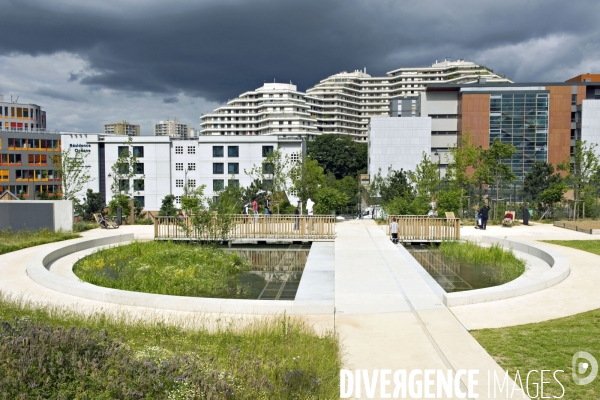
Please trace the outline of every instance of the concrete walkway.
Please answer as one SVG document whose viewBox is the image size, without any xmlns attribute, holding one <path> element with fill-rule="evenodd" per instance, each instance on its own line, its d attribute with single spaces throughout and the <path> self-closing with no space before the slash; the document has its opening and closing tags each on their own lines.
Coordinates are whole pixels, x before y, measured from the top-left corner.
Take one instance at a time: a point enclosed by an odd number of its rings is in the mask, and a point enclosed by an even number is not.
<svg viewBox="0 0 600 400">
<path fill-rule="evenodd" d="M 472 227 L 462 227 L 461 234 L 463 239 L 477 240 L 479 236 L 484 235 L 507 238 L 547 247 L 567 257 L 570 262 L 571 273 L 564 281 L 548 289 L 515 298 L 485 303 L 453 307 L 449 308 L 463 325 L 470 330 L 475 329 L 494 328 L 546 321 L 600 308 L 600 292 L 597 287 L 600 282 L 600 256 L 566 247 L 540 242 L 542 240 L 600 240 L 600 236 L 587 234 L 543 224 L 537 224 L 530 226 L 516 226 L 512 228 L 504 228 L 497 226 L 488 227 L 486 231 L 477 230 Z"/>
<path fill-rule="evenodd" d="M 429 369 L 442 370 L 479 369 L 479 385 L 476 391 L 483 398 L 487 398 L 487 372 L 492 371 L 502 374 L 502 370 L 441 301 L 401 251 L 397 249 L 374 222 L 362 220 L 338 223 L 335 255 L 336 275 L 336 328 L 339 333 L 344 347 L 346 368 L 368 370 L 382 369 L 399 370 Z"/>
</svg>

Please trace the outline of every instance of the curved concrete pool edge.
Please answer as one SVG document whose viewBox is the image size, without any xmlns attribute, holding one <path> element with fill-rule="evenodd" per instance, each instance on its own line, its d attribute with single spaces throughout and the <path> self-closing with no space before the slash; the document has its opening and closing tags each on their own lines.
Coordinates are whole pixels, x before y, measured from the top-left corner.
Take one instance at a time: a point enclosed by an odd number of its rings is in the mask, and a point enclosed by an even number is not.
<svg viewBox="0 0 600 400">
<path fill-rule="evenodd" d="M 522 276 L 505 284 L 488 288 L 470 290 L 461 292 L 447 293 L 440 286 L 414 258 L 410 257 L 414 262 L 410 263 L 432 288 L 447 307 L 475 304 L 517 297 L 545 289 L 560 283 L 568 277 L 570 272 L 570 262 L 566 257 L 555 251 L 544 247 L 518 241 L 488 236 L 479 237 L 479 243 L 498 244 L 506 248 L 522 252 L 538 258 L 550 265 L 550 269 L 537 275 L 531 276 Z"/>
<path fill-rule="evenodd" d="M 101 287 L 84 282 L 71 280 L 54 274 L 46 268 L 49 264 L 67 255 L 87 249 L 115 244 L 120 244 L 134 240 L 134 234 L 123 234 L 103 238 L 85 239 L 78 242 L 41 251 L 29 259 L 26 269 L 28 275 L 34 282 L 58 292 L 92 300 L 123 305 L 180 311 L 215 313 L 271 315 L 286 313 L 290 315 L 325 315 L 334 313 L 334 242 L 313 242 L 305 268 L 299 290 L 300 298 L 294 301 L 248 300 L 190 297 L 154 294 L 126 291 Z M 310 290 L 309 281 L 319 280 L 327 278 L 320 286 L 318 290 Z M 308 282 L 303 283 L 305 273 Z"/>
</svg>

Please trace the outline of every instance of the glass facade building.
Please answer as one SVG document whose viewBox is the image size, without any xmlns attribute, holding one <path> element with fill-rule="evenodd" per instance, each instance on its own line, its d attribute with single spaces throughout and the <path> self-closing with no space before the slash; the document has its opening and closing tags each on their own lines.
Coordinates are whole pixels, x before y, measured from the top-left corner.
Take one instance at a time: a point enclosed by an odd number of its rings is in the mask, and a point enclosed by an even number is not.
<svg viewBox="0 0 600 400">
<path fill-rule="evenodd" d="M 549 93 L 545 91 L 527 91 L 529 92 L 496 93 L 490 94 L 490 135 L 489 140 L 490 146 L 495 139 L 499 139 L 502 143 L 511 144 L 516 148 L 516 152 L 508 163 L 521 182 L 530 170 L 535 161 L 548 161 L 548 127 Z"/>
</svg>

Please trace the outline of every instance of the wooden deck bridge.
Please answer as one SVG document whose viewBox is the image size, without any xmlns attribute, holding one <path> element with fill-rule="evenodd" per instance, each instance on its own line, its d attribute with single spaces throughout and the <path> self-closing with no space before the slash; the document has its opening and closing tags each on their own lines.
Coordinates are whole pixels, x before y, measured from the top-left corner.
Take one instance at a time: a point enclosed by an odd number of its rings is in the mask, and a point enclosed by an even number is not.
<svg viewBox="0 0 600 400">
<path fill-rule="evenodd" d="M 264 241 L 331 241 L 335 239 L 335 217 L 327 215 L 262 215 L 228 215 L 227 230 L 217 235 L 211 234 L 210 229 L 201 229 L 194 222 L 194 217 L 187 216 L 181 217 L 155 217 L 154 230 L 154 236 L 156 240 L 182 240 L 205 241 L 230 241 L 241 240 Z M 216 217 L 213 217 L 214 225 L 218 224 Z"/>
<path fill-rule="evenodd" d="M 460 219 L 456 218 L 434 218 L 426 216 L 416 215 L 390 215 L 388 218 L 388 227 L 392 219 L 396 218 L 398 225 L 398 240 L 401 242 L 440 242 L 460 239 Z M 388 228 L 388 234 L 391 235 Z"/>
</svg>

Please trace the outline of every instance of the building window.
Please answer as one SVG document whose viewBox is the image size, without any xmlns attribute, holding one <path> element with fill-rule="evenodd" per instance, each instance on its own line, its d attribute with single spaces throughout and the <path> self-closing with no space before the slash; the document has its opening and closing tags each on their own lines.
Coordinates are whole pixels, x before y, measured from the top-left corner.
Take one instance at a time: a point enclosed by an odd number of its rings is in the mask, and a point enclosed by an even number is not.
<svg viewBox="0 0 600 400">
<path fill-rule="evenodd" d="M 135 168 L 135 174 L 144 174 L 144 163 L 136 163 Z"/>
<path fill-rule="evenodd" d="M 213 163 L 213 174 L 223 174 L 224 172 L 224 163 Z"/>
<path fill-rule="evenodd" d="M 194 179 L 189 179 L 188 182 L 188 187 L 191 188 L 195 188 L 196 186 L 196 180 Z"/>
<path fill-rule="evenodd" d="M 119 187 L 120 191 L 128 191 L 129 189 L 129 180 L 127 179 L 120 179 L 119 182 Z"/>
<path fill-rule="evenodd" d="M 239 163 L 228 163 L 228 174 L 239 174 Z"/>
<path fill-rule="evenodd" d="M 218 192 L 223 190 L 224 188 L 224 180 L 213 180 L 213 192 Z"/>
<path fill-rule="evenodd" d="M 188 146 L 188 154 L 195 154 L 196 152 L 196 147 L 194 146 Z"/>
<path fill-rule="evenodd" d="M 118 146 L 118 157 L 129 157 L 129 146 Z"/>
<path fill-rule="evenodd" d="M 177 204 L 181 204 L 181 196 L 175 196 L 175 203 Z"/>
<path fill-rule="evenodd" d="M 134 196 L 134 200 L 138 203 L 139 203 L 142 208 L 146 207 L 145 206 L 145 197 L 143 196 Z"/>
<path fill-rule="evenodd" d="M 263 173 L 266 174 L 273 174 L 274 172 L 274 168 L 273 164 L 269 163 L 263 163 Z"/>
<path fill-rule="evenodd" d="M 290 158 L 292 162 L 296 162 L 299 161 L 299 153 L 292 153 L 290 157 Z"/>
<path fill-rule="evenodd" d="M 228 185 L 231 187 L 235 188 L 239 188 L 239 180 L 235 179 L 231 179 L 228 181 Z"/>
<path fill-rule="evenodd" d="M 213 157 L 224 157 L 224 146 L 213 146 Z"/>
<path fill-rule="evenodd" d="M 188 171 L 195 171 L 196 169 L 196 164 L 194 163 L 188 163 L 187 166 Z"/>
<path fill-rule="evenodd" d="M 183 171 L 183 163 L 176 163 L 176 171 Z"/>
<path fill-rule="evenodd" d="M 184 183 L 183 179 L 176 179 L 176 187 L 179 188 L 183 188 L 184 184 Z"/>
<path fill-rule="evenodd" d="M 273 146 L 262 146 L 262 157 L 268 157 L 266 156 L 273 153 Z"/>
<path fill-rule="evenodd" d="M 228 157 L 239 157 L 239 146 L 228 146 Z"/>
<path fill-rule="evenodd" d="M 183 146 L 175 146 L 175 154 L 183 154 Z"/>
<path fill-rule="evenodd" d="M 141 158 L 145 157 L 144 156 L 144 147 L 142 146 L 133 146 L 133 153 L 134 157 Z"/>
<path fill-rule="evenodd" d="M 145 186 L 144 181 L 143 179 L 134 179 L 133 184 L 134 182 L 134 190 L 137 191 L 143 191 Z"/>
</svg>

